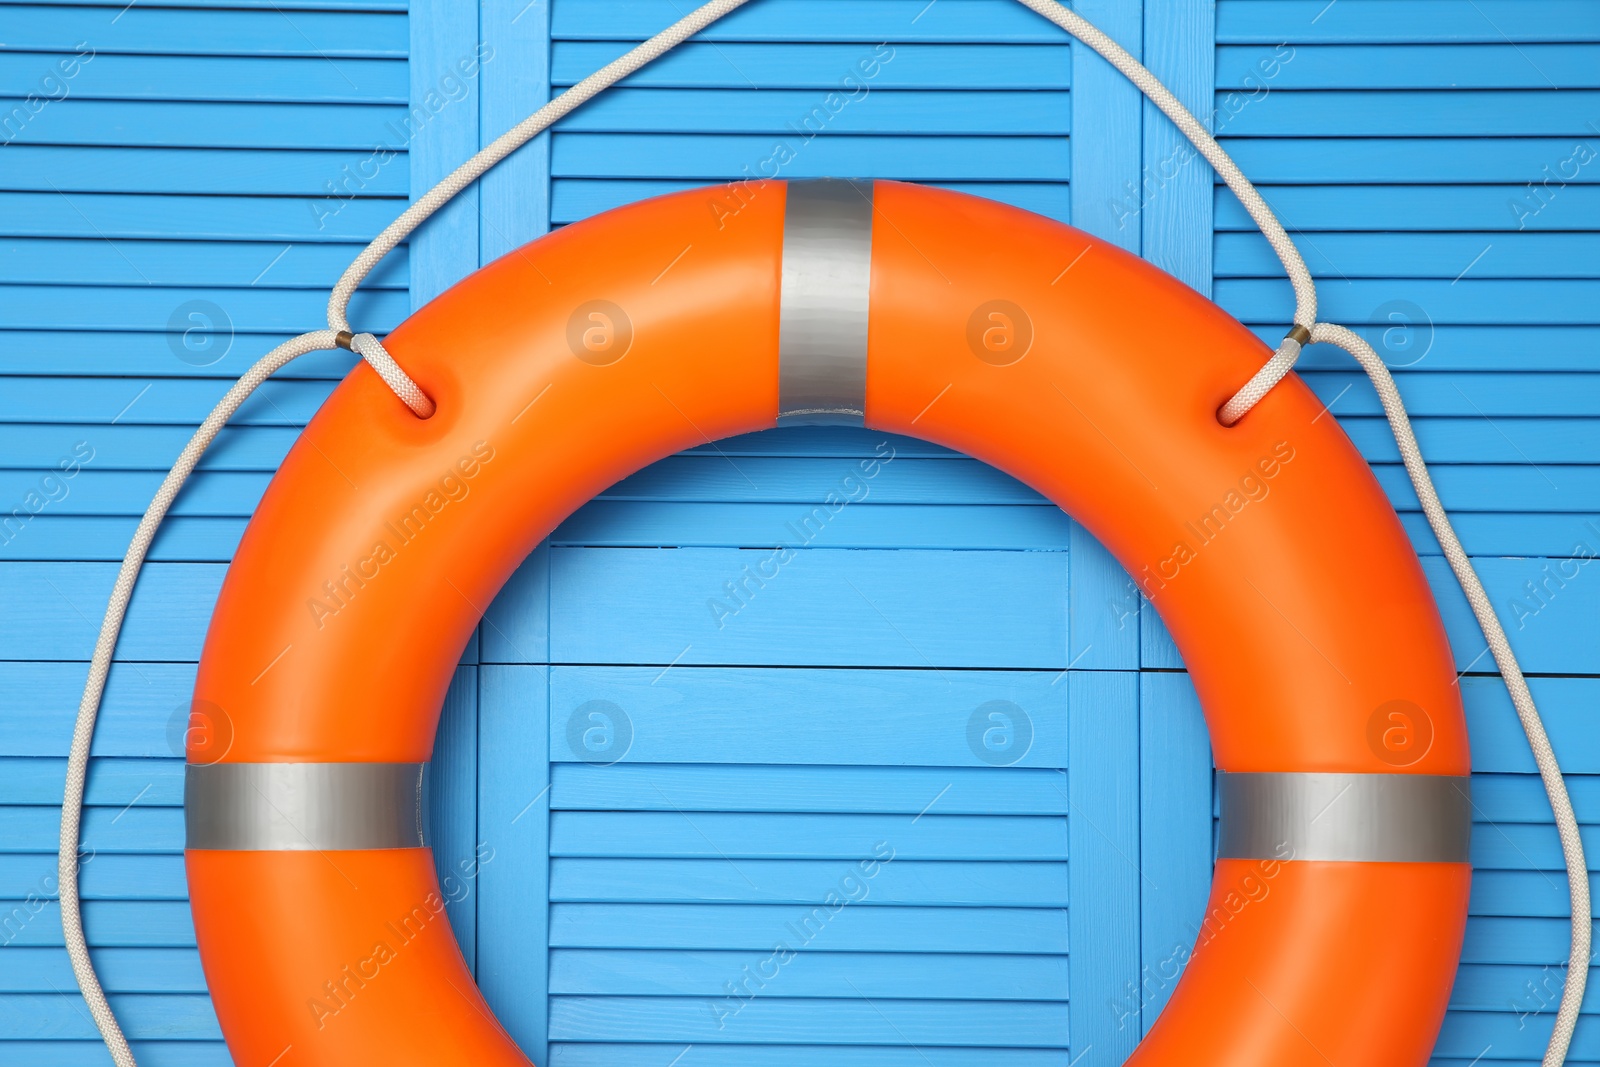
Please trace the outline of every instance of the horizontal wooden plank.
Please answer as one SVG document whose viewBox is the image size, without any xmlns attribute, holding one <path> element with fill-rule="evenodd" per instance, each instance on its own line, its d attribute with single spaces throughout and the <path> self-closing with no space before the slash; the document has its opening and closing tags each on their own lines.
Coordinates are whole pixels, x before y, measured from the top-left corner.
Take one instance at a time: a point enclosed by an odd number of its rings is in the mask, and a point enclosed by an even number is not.
<svg viewBox="0 0 1600 1067">
<path fill-rule="evenodd" d="M 1066 558 L 1060 553 L 873 551 L 810 554 L 802 565 L 777 568 L 774 578 L 747 579 L 744 567 L 759 568 L 770 553 L 707 549 L 669 551 L 557 548 L 551 554 L 552 617 L 561 623 L 551 635 L 551 654 L 559 663 L 770 664 L 858 666 L 1065 668 L 1066 644 Z M 625 603 L 631 626 L 621 633 L 615 625 L 617 607 Z M 964 620 L 959 631 L 946 624 L 950 617 Z M 939 582 L 929 583 L 930 567 L 938 567 Z M 728 591 L 748 583 L 736 600 Z"/>
<path fill-rule="evenodd" d="M 1468 276 L 1456 281 L 1441 279 L 1326 279 L 1317 287 L 1327 321 L 1390 325 L 1381 316 L 1384 308 L 1420 308 L 1428 319 L 1437 324 L 1594 325 L 1600 318 L 1600 281 L 1585 279 L 1544 280 L 1534 279 L 1479 279 Z M 1245 322 L 1280 322 L 1285 314 L 1284 297 L 1292 294 L 1287 281 L 1229 278 L 1219 278 L 1214 286 L 1214 298 L 1226 311 Z"/>
<path fill-rule="evenodd" d="M 1271 90 L 1243 105 L 1230 105 L 1228 90 L 1218 91 L 1215 106 L 1228 117 L 1225 129 L 1230 138 L 1263 137 L 1574 137 L 1582 139 L 1592 136 L 1592 116 L 1600 111 L 1600 91 L 1565 88 L 1553 93 L 1547 83 L 1525 90 L 1418 90 L 1390 93 L 1367 90 Z"/>
<path fill-rule="evenodd" d="M 94 953 L 93 960 L 103 987 L 110 993 L 206 993 L 206 984 L 197 950 L 168 948 L 102 948 Z M 0 974 L 0 992 L 50 993 L 73 989 L 76 984 L 69 958 L 59 949 L 8 946 L 6 952 L 7 967 Z"/>
<path fill-rule="evenodd" d="M 82 863 L 80 869 L 80 896 L 86 900 L 187 900 L 187 889 L 183 858 L 177 851 L 170 849 L 163 853 L 118 854 L 111 852 L 96 852 Z M 58 889 L 56 852 L 35 851 L 0 854 L 0 898 L 28 899 L 30 895 L 53 896 Z M 59 815 L 55 814 L 57 829 L 59 835 Z M 92 842 L 85 842 L 84 848 L 93 848 Z M 180 833 L 177 846 L 183 845 Z"/>
<path fill-rule="evenodd" d="M 182 759 L 183 734 L 187 726 L 196 667 L 191 663 L 119 663 L 112 666 L 95 734 L 93 753 L 98 756 Z M 0 735 L 5 755 L 66 757 L 88 668 L 85 662 L 0 662 Z"/>
<path fill-rule="evenodd" d="M 866 178 L 880 177 L 916 181 L 1067 180 L 1071 168 L 1067 138 L 1057 137 L 1001 136 L 984 137 L 952 136 L 931 137 L 875 135 L 792 137 L 776 147 L 772 136 L 732 134 L 614 134 L 573 132 L 554 136 L 550 163 L 555 178 L 608 178 L 751 179 L 781 173 L 787 179 L 828 177 L 844 173 Z"/>
<path fill-rule="evenodd" d="M 880 812 L 919 816 L 928 809 L 943 814 L 1065 815 L 1069 808 L 1060 773 L 1050 770 L 1020 768 L 955 768 L 670 764 L 619 764 L 603 768 L 581 763 L 552 764 L 550 806 L 556 810 L 847 812 Z"/>
<path fill-rule="evenodd" d="M 379 146 L 403 154 L 414 133 L 406 128 L 407 111 L 403 106 L 377 104 L 90 100 L 66 98 L 44 108 L 8 136 L 7 148 L 27 145 L 265 149 L 309 150 L 313 149 L 369 151 Z M 7 110 L 0 99 L 0 114 Z"/>
<path fill-rule="evenodd" d="M 404 12 L 316 11 L 240 10 L 134 6 L 117 16 L 114 35 L 106 32 L 114 13 L 102 7 L 6 4 L 7 50 L 46 51 L 72 50 L 81 41 L 93 41 L 97 53 L 362 57 L 405 57 L 407 53 L 407 20 Z"/>
<path fill-rule="evenodd" d="M 1551 872 L 1559 879 L 1565 868 L 1558 835 L 1553 824 L 1497 824 L 1475 823 L 1471 849 L 1472 863 L 1476 870 L 1529 870 Z M 1600 857 L 1588 858 L 1600 845 L 1600 828 L 1592 825 L 1580 828 L 1590 872 L 1600 870 Z"/>
<path fill-rule="evenodd" d="M 975 90 L 1004 89 L 1067 89 L 1070 83 L 1070 47 L 1065 44 L 908 44 L 897 43 L 718 43 L 689 41 L 627 79 L 621 85 L 679 88 L 824 89 L 859 93 L 864 85 L 869 92 L 887 89 L 946 89 Z M 569 86 L 624 54 L 630 42 L 558 40 L 551 51 L 551 80 L 554 85 Z"/>
<path fill-rule="evenodd" d="M 550 901 L 581 903 L 706 903 L 819 905 L 846 899 L 865 905 L 1006 907 L 1067 907 L 1067 866 L 1065 862 L 928 862 L 897 856 L 891 863 L 874 866 L 871 878 L 851 864 L 836 860 L 800 861 L 753 859 L 552 859 L 550 871 Z M 673 817 L 701 828 L 710 819 L 698 815 Z M 720 846 L 719 825 L 703 827 Z"/>
<path fill-rule="evenodd" d="M 1537 776 L 1529 774 L 1519 775 L 1478 773 L 1471 782 L 1475 821 L 1489 823 L 1519 823 L 1548 824 L 1552 821 L 1550 807 L 1541 781 Z M 1568 790 L 1580 822 L 1600 825 L 1600 776 L 1572 774 L 1567 779 Z"/>
<path fill-rule="evenodd" d="M 926 0 L 776 0 L 739 9 L 704 31 L 700 39 L 711 41 L 842 41 L 1065 42 L 1065 33 L 1019 6 L 997 5 L 981 0 L 946 0 L 923 13 Z M 559 0 L 552 6 L 551 35 L 556 40 L 642 40 L 683 17 L 685 12 L 671 0 Z"/>
<path fill-rule="evenodd" d="M 317 197 L 321 216 L 337 213 L 347 200 L 373 196 L 402 201 L 409 191 L 405 155 L 388 149 L 283 151 L 244 149 L 73 147 L 11 144 L 0 158 L 0 183 L 10 192 L 156 194 Z M 405 208 L 401 201 L 388 206 L 392 217 Z"/>
<path fill-rule="evenodd" d="M 690 815 L 680 812 L 603 812 L 555 811 L 550 816 L 552 857 L 636 857 L 728 859 L 833 860 L 836 880 L 857 872 L 857 861 L 924 860 L 1062 861 L 1066 859 L 1066 820 L 1060 817 L 1020 816 L 926 815 L 919 818 L 885 814 L 703 812 Z M 774 881 L 783 875 L 782 868 L 773 871 Z"/>
<path fill-rule="evenodd" d="M 1459 968 L 1450 999 L 1450 1009 L 1457 1010 L 1501 1011 L 1509 1010 L 1527 1012 L 1542 1009 L 1551 1010 L 1560 998 L 1564 972 L 1557 968 L 1532 966 L 1496 966 L 1472 964 Z M 1591 985 L 1586 991 L 1581 1010 L 1586 1015 L 1600 1014 L 1600 990 Z M 1600 968 L 1591 968 L 1590 979 L 1600 978 Z"/>
<path fill-rule="evenodd" d="M 924 1001 L 884 999 L 781 999 L 761 997 L 733 1002 L 742 1006 L 736 1019 L 719 1020 L 702 997 L 551 997 L 549 1031 L 551 1041 L 645 1039 L 696 1043 L 733 1041 L 737 1034 L 778 1042 L 901 1045 L 1067 1047 L 1067 1013 L 1051 1002 Z"/>
<path fill-rule="evenodd" d="M 1264 197 L 1297 234 L 1299 244 L 1308 244 L 1304 234 L 1329 231 L 1555 231 L 1592 229 L 1600 225 L 1600 186 L 1567 183 L 1553 196 L 1542 187 L 1537 194 L 1525 184 L 1392 184 L 1332 185 L 1278 185 L 1261 188 Z M 1214 195 L 1216 229 L 1254 231 L 1256 226 L 1226 187 L 1218 187 Z M 1547 162 L 1552 168 L 1568 157 L 1562 155 Z M 1532 174 L 1524 180 L 1542 182 L 1544 175 Z"/>
<path fill-rule="evenodd" d="M 183 849 L 183 812 L 178 808 L 131 804 L 120 808 L 90 808 L 85 811 L 81 838 L 84 849 L 98 853 L 136 853 L 166 852 L 177 856 Z M 50 853 L 59 845 L 61 820 L 59 806 L 0 806 L 0 852 Z"/>
<path fill-rule="evenodd" d="M 193 362 L 204 362 L 212 358 L 216 345 L 228 340 L 230 333 L 291 332 L 322 328 L 326 323 L 326 293 L 314 288 L 280 289 L 250 287 L 168 286 L 138 284 L 126 286 L 96 285 L 12 285 L 0 287 L 0 329 L 47 330 L 71 323 L 84 330 L 180 331 L 197 328 L 206 336 L 204 342 L 191 340 L 189 351 Z M 409 316 L 409 295 L 396 289 L 362 290 L 351 299 L 350 319 L 382 334 Z"/>
<path fill-rule="evenodd" d="M 1520 1013 L 1508 1010 L 1499 1012 L 1447 1012 L 1435 1050 L 1435 1055 L 1459 1058 L 1460 1065 L 1467 1065 L 1476 1058 L 1480 1065 L 1489 1064 L 1499 1067 L 1502 1063 L 1541 1062 L 1550 1034 L 1553 1010 L 1531 1020 Z M 1575 1064 L 1600 1062 L 1600 1037 L 1595 1036 L 1595 1027 L 1579 1026 L 1566 1062 Z M 1493 1049 L 1493 1058 L 1485 1058 L 1485 1049 Z"/>
<path fill-rule="evenodd" d="M 106 1048 L 102 1040 L 0 1041 L 0 1048 L 15 1067 L 102 1067 L 106 1060 Z M 151 1041 L 134 1040 L 130 1044 L 138 1063 L 147 1067 L 235 1067 L 222 1040 Z"/>
<path fill-rule="evenodd" d="M 108 999 L 122 1029 L 130 1039 L 216 1040 L 222 1036 L 209 996 L 190 994 L 113 994 Z M 85 1040 L 99 1036 L 94 1023 L 80 995 L 9 993 L 0 995 L 0 1030 L 15 1040 Z"/>
<path fill-rule="evenodd" d="M 1413 370 L 1419 374 L 1437 371 L 1591 371 L 1594 362 L 1585 355 L 1587 345 L 1600 343 L 1600 329 L 1595 326 L 1526 325 L 1512 326 L 1435 324 L 1422 307 L 1408 302 L 1385 301 L 1361 312 L 1372 323 L 1353 322 L 1349 327 L 1370 342 L 1392 369 Z M 1306 348 L 1298 365 L 1303 370 L 1348 370 L 1353 366 L 1351 355 L 1333 345 L 1319 344 Z M 1271 347 L 1286 328 L 1277 323 L 1254 326 L 1253 330 Z"/>
<path fill-rule="evenodd" d="M 0 192 L 0 234 L 19 236 L 109 239 L 212 240 L 280 240 L 296 242 L 368 242 L 404 208 L 398 200 L 360 197 L 329 201 L 324 187 L 305 197 L 151 195 L 136 193 L 78 192 L 68 195 L 55 190 Z"/>
<path fill-rule="evenodd" d="M 233 333 L 232 344 L 209 346 L 210 338 L 227 339 L 227 329 L 214 333 L 204 324 L 208 316 L 221 324 L 216 308 L 202 304 L 172 309 L 197 333 L 169 332 L 164 323 L 160 329 L 141 332 L 123 331 L 63 332 L 59 329 L 0 331 L 0 371 L 15 376 L 63 375 L 84 378 L 128 375 L 175 378 L 237 378 L 256 360 L 299 331 L 302 324 L 282 333 Z M 344 377 L 359 357 L 338 349 L 309 353 L 291 362 L 274 377 L 274 381 L 314 378 L 336 380 Z"/>
<path fill-rule="evenodd" d="M 1462 963 L 1521 964 L 1559 964 L 1565 960 L 1570 947 L 1570 922 L 1569 918 L 1504 917 L 1500 918 L 1471 918 L 1468 922 L 1462 955 Z"/>
<path fill-rule="evenodd" d="M 228 381 L 159 378 L 150 380 L 19 376 L 8 379 L 6 392 L 0 395 L 0 421 L 83 423 L 177 424 L 186 427 L 196 426 L 229 388 Z M 332 382 L 284 380 L 265 381 L 232 419 L 234 425 L 274 425 L 303 426 L 332 390 Z"/>
<path fill-rule="evenodd" d="M 1502 40 L 1494 43 L 1464 44 L 1331 45 L 1294 45 L 1291 54 L 1276 40 L 1270 45 L 1223 45 L 1216 48 L 1215 84 L 1220 88 L 1275 92 L 1304 89 L 1440 89 L 1551 88 L 1553 83 L 1564 88 L 1600 88 L 1600 43 L 1513 43 Z"/>
<path fill-rule="evenodd" d="M 1070 130 L 1071 109 L 1067 92 L 1041 89 L 972 91 L 927 89 L 903 90 L 872 87 L 851 94 L 808 89 L 773 89 L 757 92 L 741 89 L 641 88 L 612 90 L 557 124 L 558 137 L 561 132 L 709 135 L 728 134 L 773 134 L 793 139 L 798 149 L 816 135 L 960 135 L 1065 136 Z"/>
<path fill-rule="evenodd" d="M 618 206 L 649 197 L 705 185 L 705 181 L 648 178 L 624 179 L 566 177 L 552 180 L 551 215 L 553 224 L 570 223 Z M 1065 175 L 1046 182 L 985 181 L 981 182 L 926 182 L 931 185 L 982 196 L 1028 210 L 1062 222 L 1070 220 L 1070 204 Z"/>
<path fill-rule="evenodd" d="M 316 57 L 261 57 L 97 54 L 87 63 L 69 48 L 63 52 L 0 51 L 0 97 L 24 97 L 48 88 L 42 83 L 48 74 L 60 78 L 63 61 L 76 70 L 70 81 L 70 99 L 173 100 L 405 104 L 409 101 L 405 60 Z"/>
<path fill-rule="evenodd" d="M 1069 1049 L 980 1048 L 811 1045 L 775 1044 L 681 1044 L 562 1042 L 550 1046 L 550 1061 L 553 1067 L 658 1067 L 681 1055 L 677 1067 L 796 1067 L 825 1060 L 833 1067 L 1072 1067 L 1074 1057 Z"/>
<path fill-rule="evenodd" d="M 1459 681 L 1470 733 L 1474 771 L 1528 774 L 1536 769 L 1503 681 L 1497 676 L 1466 676 Z M 1585 722 L 1586 708 L 1592 708 L 1600 692 L 1600 678 L 1545 677 L 1529 679 L 1530 688 L 1565 771 L 1569 774 L 1600 774 L 1600 736 Z M 1521 654 L 1524 647 L 1513 633 L 1513 646 Z M 1492 665 L 1480 663 L 1476 666 L 1482 671 L 1492 671 Z"/>
<path fill-rule="evenodd" d="M 961 909 L 847 906 L 835 912 L 780 905 L 631 905 L 558 903 L 550 905 L 550 944 L 552 948 L 709 949 L 771 951 L 776 939 L 787 939 L 791 947 L 840 952 L 888 951 L 1059 954 L 1067 952 L 1067 912 L 1057 909 Z"/>
<path fill-rule="evenodd" d="M 1401 5 L 1382 0 L 1344 0 L 1327 9 L 1325 0 L 1220 0 L 1217 6 L 1216 36 L 1219 43 L 1327 42 L 1332 43 L 1402 43 L 1586 41 L 1600 38 L 1600 12 L 1582 0 L 1544 0 L 1536 6 L 1512 0 L 1409 0 Z"/>
<path fill-rule="evenodd" d="M 1520 183 L 1545 181 L 1547 174 L 1562 174 L 1569 185 L 1600 182 L 1600 167 L 1586 165 L 1582 160 L 1593 160 L 1597 150 L 1582 139 L 1541 137 L 1435 137 L 1417 138 L 1345 137 L 1325 142 L 1312 138 L 1239 138 L 1228 136 L 1219 139 L 1251 180 L 1269 184 L 1404 183 Z"/>
<path fill-rule="evenodd" d="M 759 989 L 761 997 L 901 998 L 905 999 L 1066 1001 L 1067 997 L 1067 957 L 1059 955 L 1012 955 L 1008 956 L 821 952 L 798 953 Z M 720 998 L 727 995 L 726 982 L 741 983 L 752 960 L 748 953 L 710 952 L 634 952 L 610 950 L 556 950 L 550 954 L 550 993 L 557 995 L 696 995 Z"/>
<path fill-rule="evenodd" d="M 268 289 L 291 287 L 330 288 L 364 246 L 357 244 L 216 241 L 19 238 L 0 239 L 0 283 L 73 286 L 95 285 L 217 288 L 261 286 Z M 406 251 L 402 248 L 391 255 L 362 283 L 366 289 L 405 289 L 409 283 Z"/>
<path fill-rule="evenodd" d="M 0 655 L 9 660 L 85 660 L 91 654 L 117 568 L 114 564 L 70 563 L 0 564 Z M 118 648 L 120 659 L 195 663 L 225 568 L 215 564 L 157 564 L 146 567 L 134 594 Z"/>
<path fill-rule="evenodd" d="M 161 947 L 194 948 L 195 940 L 190 908 L 186 901 L 154 901 L 90 900 L 83 903 L 83 917 L 87 940 L 91 947 Z M 0 915 L 13 916 L 20 908 L 28 920 L 12 927 L 14 931 L 7 946 L 60 947 L 64 944 L 58 907 L 55 900 L 25 899 L 0 902 Z"/>
<path fill-rule="evenodd" d="M 1562 873 L 1548 872 L 1493 870 L 1474 872 L 1470 910 L 1473 915 L 1507 917 L 1549 917 L 1566 919 L 1570 914 L 1571 904 L 1568 884 Z M 1600 886 L 1600 876 L 1590 874 L 1591 896 Z M 1600 903 L 1592 903 L 1591 908 L 1594 917 L 1600 917 Z"/>
<path fill-rule="evenodd" d="M 657 667 L 554 667 L 550 674 L 551 760 L 557 762 L 922 766 L 1064 768 L 1067 764 L 1067 695 L 1055 672 L 880 670 L 689 667 L 681 664 L 665 671 Z M 485 629 L 484 655 L 490 663 L 503 647 L 493 627 Z M 944 784 L 929 789 L 917 811 L 935 803 Z M 756 714 L 767 727 L 760 732 L 749 728 Z M 598 712 L 611 721 L 609 734 L 603 721 L 591 718 Z M 1064 775 L 1050 785 L 1065 791 Z"/>
<path fill-rule="evenodd" d="M 84 800 L 89 806 L 118 808 L 136 802 L 149 806 L 182 806 L 184 767 L 181 754 L 168 758 L 135 759 L 96 757 L 90 760 Z M 59 804 L 62 796 L 66 761 L 55 757 L 0 756 L 0 804 Z"/>
<path fill-rule="evenodd" d="M 18 535 L 0 545 L 0 561 L 120 561 L 126 553 L 139 520 L 133 517 L 84 516 L 59 518 L 36 517 L 28 522 L 27 536 Z M 245 518 L 178 518 L 165 520 L 147 557 L 156 562 L 228 562 L 235 553 L 246 524 Z"/>
<path fill-rule="evenodd" d="M 1313 274 L 1320 278 L 1441 278 L 1453 280 L 1470 272 L 1472 278 L 1540 278 L 1563 279 L 1600 277 L 1600 233 L 1553 233 L 1527 232 L 1504 234 L 1457 233 L 1327 233 L 1298 242 Z M 1284 269 L 1260 234 L 1219 233 L 1215 240 L 1214 270 L 1217 277 L 1281 277 Z"/>
</svg>

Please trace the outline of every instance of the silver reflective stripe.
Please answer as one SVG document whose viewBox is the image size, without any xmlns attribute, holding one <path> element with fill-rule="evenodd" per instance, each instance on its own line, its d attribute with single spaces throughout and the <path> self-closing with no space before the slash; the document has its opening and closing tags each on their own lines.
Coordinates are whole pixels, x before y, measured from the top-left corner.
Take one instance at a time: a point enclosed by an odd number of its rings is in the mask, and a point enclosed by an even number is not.
<svg viewBox="0 0 1600 1067">
<path fill-rule="evenodd" d="M 1219 858 L 1322 860 L 1385 862 L 1468 862 L 1471 824 L 1470 778 L 1432 775 L 1327 773 L 1222 773 L 1218 774 L 1220 809 Z"/>
<path fill-rule="evenodd" d="M 423 768 L 420 763 L 220 763 L 187 766 L 185 788 L 186 847 L 192 849 L 237 850 L 355 850 L 423 847 Z"/>
<path fill-rule="evenodd" d="M 788 182 L 784 235 L 780 322 L 780 422 L 784 424 L 862 423 L 864 416 L 873 190 L 872 182 L 821 180 Z"/>
</svg>

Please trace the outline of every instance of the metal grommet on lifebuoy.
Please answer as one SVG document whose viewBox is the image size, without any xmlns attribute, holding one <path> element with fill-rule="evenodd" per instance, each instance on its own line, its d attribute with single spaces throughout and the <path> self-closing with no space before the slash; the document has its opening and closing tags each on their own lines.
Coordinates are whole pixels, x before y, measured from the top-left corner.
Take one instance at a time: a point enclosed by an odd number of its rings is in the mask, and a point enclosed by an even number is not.
<svg viewBox="0 0 1600 1067">
<path fill-rule="evenodd" d="M 888 182 L 761 183 L 680 193 L 609 212 L 557 232 L 475 274 L 414 315 L 385 341 L 438 411 L 415 419 L 367 364 L 357 365 L 309 425 L 266 492 L 224 583 L 200 666 L 195 696 L 221 709 L 233 731 L 227 752 L 189 770 L 187 868 L 198 942 L 223 1031 L 240 1065 L 345 1063 L 525 1065 L 477 992 L 452 938 L 421 827 L 419 789 L 446 686 L 481 612 L 525 555 L 576 507 L 640 467 L 703 441 L 795 422 L 851 420 L 963 451 L 1022 480 L 1074 515 L 1120 559 L 1173 633 L 1206 711 L 1219 778 L 1222 820 L 1213 894 L 1187 971 L 1131 1064 L 1166 1067 L 1418 1067 L 1426 1062 L 1447 1004 L 1465 924 L 1470 876 L 1467 734 L 1445 634 L 1419 563 L 1387 499 L 1354 447 L 1309 389 L 1291 375 L 1230 428 L 1214 414 L 1266 358 L 1263 344 L 1215 305 L 1133 256 L 1052 221 L 975 197 Z M 379 954 L 384 973 L 332 1011 L 325 993 Z M 1183 344 L 1149 344 L 1152 320 Z"/>
</svg>

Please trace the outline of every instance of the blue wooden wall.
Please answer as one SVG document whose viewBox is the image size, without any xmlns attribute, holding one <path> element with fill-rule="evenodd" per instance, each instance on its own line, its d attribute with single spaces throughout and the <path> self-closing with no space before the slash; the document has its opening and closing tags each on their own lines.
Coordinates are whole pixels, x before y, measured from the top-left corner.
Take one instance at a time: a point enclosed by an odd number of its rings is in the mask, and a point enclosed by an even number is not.
<svg viewBox="0 0 1600 1067">
<path fill-rule="evenodd" d="M 777 431 L 688 452 L 628 479 L 573 516 L 518 572 L 468 649 L 444 713 L 435 765 L 434 839 L 461 946 L 502 1021 L 542 1065 L 1004 1064 L 1118 1064 L 1170 995 L 1175 951 L 1191 941 L 1211 868 L 1211 771 L 1202 722 L 1171 641 L 1100 547 L 1030 491 L 963 456 L 867 431 Z M 52 897 L 60 780 L 79 689 L 115 563 L 162 472 L 230 377 L 280 338 L 321 323 L 326 286 L 410 196 L 549 96 L 681 14 L 672 0 L 362 0 L 0 6 L 0 1063 L 107 1063 L 72 983 Z M 1568 0 L 1085 0 L 1077 4 L 1204 112 L 1292 229 L 1318 277 L 1327 319 L 1361 325 L 1396 368 L 1445 498 L 1531 673 L 1585 822 L 1600 820 L 1600 584 L 1586 560 L 1600 550 L 1600 161 L 1600 3 Z M 354 321 L 382 332 L 455 279 L 550 228 L 661 190 L 766 173 L 894 177 L 964 188 L 1072 222 L 1142 253 L 1275 340 L 1292 307 L 1288 287 L 1243 213 L 1158 115 L 1100 61 L 1009 0 L 761 0 L 521 151 L 389 259 L 354 304 Z M 196 655 L 223 567 L 270 473 L 349 357 L 305 357 L 249 403 L 177 506 L 134 602 L 94 749 L 83 877 L 89 935 L 113 1002 L 147 1064 L 227 1064 L 192 941 L 181 862 L 181 738 Z M 1473 919 L 1437 1064 L 1537 1062 L 1563 977 L 1565 888 L 1556 837 L 1508 702 L 1408 487 L 1370 389 L 1336 354 L 1310 350 L 1304 372 L 1379 471 L 1434 579 L 1463 673 L 1478 772 Z M 847 100 L 812 138 L 793 129 L 832 90 Z M 1600 1037 L 1584 1021 L 1573 1062 L 1600 1062 Z M 776 543 L 805 545 L 776 566 Z"/>
</svg>

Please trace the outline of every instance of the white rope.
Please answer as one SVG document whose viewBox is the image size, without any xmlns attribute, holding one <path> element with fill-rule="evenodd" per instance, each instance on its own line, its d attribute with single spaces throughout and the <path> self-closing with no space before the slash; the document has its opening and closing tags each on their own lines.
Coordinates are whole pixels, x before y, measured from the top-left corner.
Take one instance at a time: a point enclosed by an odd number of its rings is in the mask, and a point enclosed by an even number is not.
<svg viewBox="0 0 1600 1067">
<path fill-rule="evenodd" d="M 359 353 L 418 417 L 429 418 L 435 405 L 371 333 L 353 334 L 346 312 L 353 293 L 378 262 L 437 210 L 508 155 L 585 102 L 750 0 L 713 0 L 565 91 L 484 148 L 413 203 L 357 256 L 333 287 L 328 307 L 329 329 L 306 333 L 275 348 L 247 370 L 209 414 L 179 456 L 137 528 L 118 574 L 94 651 L 68 758 L 58 860 L 62 928 L 78 984 L 117 1067 L 136 1067 L 134 1057 L 100 986 L 83 934 L 77 876 L 81 815 L 91 742 L 115 647 L 135 584 L 155 534 L 178 493 L 224 424 L 263 381 L 300 354 L 339 346 Z M 1434 489 L 1401 398 L 1387 367 L 1363 338 L 1341 326 L 1316 322 L 1317 302 L 1314 281 L 1300 253 L 1265 200 L 1206 129 L 1146 67 L 1090 23 L 1053 0 L 1017 0 L 1104 56 L 1177 125 L 1239 199 L 1281 261 L 1296 297 L 1295 325 L 1268 361 L 1217 413 L 1225 425 L 1237 422 L 1289 372 L 1305 343 L 1329 342 L 1349 350 L 1373 381 L 1423 509 L 1470 603 L 1509 690 L 1552 807 L 1566 862 L 1572 905 L 1571 949 L 1563 994 L 1543 1064 L 1552 1067 L 1564 1064 L 1585 988 L 1590 951 L 1589 894 L 1585 859 L 1576 819 L 1556 757 L 1508 639 Z"/>
</svg>

